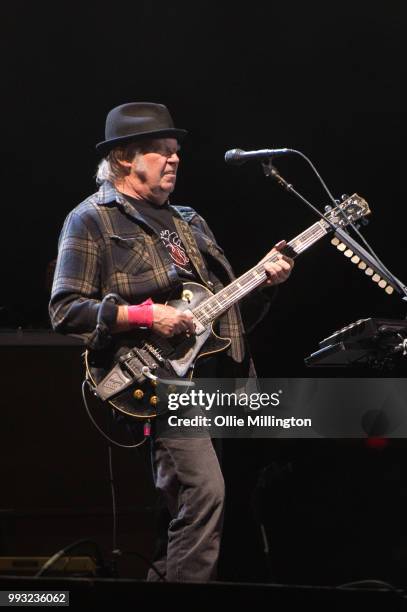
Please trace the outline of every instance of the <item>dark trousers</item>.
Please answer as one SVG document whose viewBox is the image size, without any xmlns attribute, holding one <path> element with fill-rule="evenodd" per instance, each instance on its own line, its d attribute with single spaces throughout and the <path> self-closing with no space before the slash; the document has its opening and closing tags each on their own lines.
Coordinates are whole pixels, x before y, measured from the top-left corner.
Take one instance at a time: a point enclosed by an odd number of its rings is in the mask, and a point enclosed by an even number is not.
<svg viewBox="0 0 407 612">
<path fill-rule="evenodd" d="M 216 452 L 209 436 L 180 438 L 157 435 L 152 438 L 152 463 L 155 485 L 161 497 L 161 508 L 158 519 L 158 546 L 153 561 L 158 570 L 169 581 L 207 581 L 216 579 L 216 574 L 223 522 L 224 502 L 224 482 Z M 146 580 L 156 581 L 160 579 L 156 572 L 150 570 Z"/>
</svg>

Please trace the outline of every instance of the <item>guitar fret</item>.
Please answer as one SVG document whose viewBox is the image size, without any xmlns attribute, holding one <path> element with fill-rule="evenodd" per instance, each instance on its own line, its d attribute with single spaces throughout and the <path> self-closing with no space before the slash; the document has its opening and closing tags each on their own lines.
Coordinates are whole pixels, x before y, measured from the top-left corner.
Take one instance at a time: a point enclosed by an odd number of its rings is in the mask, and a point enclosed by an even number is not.
<svg viewBox="0 0 407 612">
<path fill-rule="evenodd" d="M 261 283 L 265 275 L 261 275 L 259 271 L 256 270 L 253 274 L 249 272 L 239 278 L 239 282 L 235 282 L 229 285 L 227 289 L 222 290 L 209 299 L 209 303 L 206 303 L 202 310 L 205 316 L 211 319 L 222 312 L 228 309 L 235 299 L 240 297 L 240 295 L 245 293 L 247 288 L 251 288 L 252 285 L 259 284 L 259 279 Z"/>
<path fill-rule="evenodd" d="M 315 227 L 310 228 L 310 230 L 304 233 L 289 243 L 289 246 L 294 249 L 297 254 L 301 253 L 303 251 L 308 248 L 311 244 L 323 236 L 327 233 L 325 229 L 318 223 Z"/>
<path fill-rule="evenodd" d="M 274 254 L 248 271 L 225 288 L 216 294 L 208 298 L 195 309 L 194 314 L 203 324 L 208 323 L 224 312 L 253 289 L 262 284 L 266 277 L 263 264 L 267 261 L 275 262 L 279 260 L 278 252 Z M 286 244 L 294 255 L 298 255 L 329 232 L 331 228 L 327 221 L 321 220 L 316 223 Z M 343 215 L 349 206 L 351 206 L 348 222 L 357 219 L 370 213 L 367 203 L 355 194 L 339 205 Z M 338 207 L 326 215 L 334 218 L 337 213 Z M 347 226 L 342 221 L 341 226 Z"/>
</svg>

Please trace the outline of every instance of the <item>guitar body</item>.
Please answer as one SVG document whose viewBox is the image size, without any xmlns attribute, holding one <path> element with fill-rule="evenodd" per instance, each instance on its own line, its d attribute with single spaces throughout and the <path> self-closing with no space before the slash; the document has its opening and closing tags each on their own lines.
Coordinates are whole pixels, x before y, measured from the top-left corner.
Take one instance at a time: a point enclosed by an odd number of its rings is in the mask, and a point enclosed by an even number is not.
<svg viewBox="0 0 407 612">
<path fill-rule="evenodd" d="M 129 416 L 143 419 L 152 418 L 166 411 L 166 403 L 158 392 L 156 382 L 144 375 L 141 370 L 144 365 L 159 379 L 166 381 L 165 385 L 160 385 L 160 392 L 165 386 L 169 392 L 180 392 L 185 391 L 193 375 L 197 362 L 227 349 L 231 343 L 230 339 L 222 338 L 215 333 L 211 324 L 198 335 L 187 337 L 184 333 L 170 338 L 161 337 L 153 331 L 142 332 L 136 329 L 134 333 L 116 334 L 111 347 L 102 351 L 87 351 L 85 355 L 86 368 L 88 377 L 100 398 L 107 401 L 120 412 Z M 177 294 L 165 303 L 181 311 L 193 310 L 214 294 L 200 283 L 186 282 Z M 130 352 L 135 353 L 134 357 L 127 360 L 123 360 Z M 182 386 L 176 384 L 183 380 Z"/>
</svg>

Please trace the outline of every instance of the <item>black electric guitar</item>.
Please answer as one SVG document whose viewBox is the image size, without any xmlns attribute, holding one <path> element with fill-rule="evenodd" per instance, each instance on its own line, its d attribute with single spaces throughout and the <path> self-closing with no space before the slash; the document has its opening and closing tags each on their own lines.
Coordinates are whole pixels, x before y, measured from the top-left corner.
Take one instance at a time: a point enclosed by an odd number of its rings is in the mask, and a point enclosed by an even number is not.
<svg viewBox="0 0 407 612">
<path fill-rule="evenodd" d="M 113 345 L 106 350 L 93 351 L 87 350 L 85 354 L 87 377 L 95 393 L 102 401 L 107 402 L 117 410 L 129 416 L 139 418 L 152 418 L 167 410 L 165 401 L 161 401 L 156 388 L 165 384 L 170 391 L 182 392 L 182 387 L 190 385 L 196 362 L 204 357 L 227 349 L 231 343 L 230 339 L 222 338 L 215 333 L 212 326 L 216 319 L 266 280 L 264 261 L 277 261 L 279 253 L 273 253 L 214 295 L 207 287 L 194 282 L 186 282 L 178 295 L 165 303 L 182 311 L 189 310 L 194 317 L 195 335 L 187 337 L 183 334 L 170 338 L 164 338 L 154 332 L 137 330 L 128 334 L 115 334 Z M 337 226 L 344 227 L 371 213 L 365 200 L 354 194 L 324 215 Z M 321 219 L 288 243 L 281 252 L 294 258 L 331 231 L 331 227 L 327 221 Z"/>
</svg>

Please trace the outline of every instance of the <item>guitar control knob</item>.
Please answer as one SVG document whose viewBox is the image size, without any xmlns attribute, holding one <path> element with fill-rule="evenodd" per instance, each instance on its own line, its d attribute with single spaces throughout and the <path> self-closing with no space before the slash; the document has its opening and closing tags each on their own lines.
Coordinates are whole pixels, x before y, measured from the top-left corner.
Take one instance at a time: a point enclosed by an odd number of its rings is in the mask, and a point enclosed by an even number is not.
<svg viewBox="0 0 407 612">
<path fill-rule="evenodd" d="M 137 400 L 141 400 L 144 396 L 144 392 L 140 389 L 136 389 L 133 393 L 133 397 Z"/>
<path fill-rule="evenodd" d="M 154 406 L 156 406 L 158 404 L 159 400 L 158 396 L 151 396 L 150 400 L 149 400 L 151 405 Z"/>
<path fill-rule="evenodd" d="M 191 290 L 187 289 L 182 291 L 182 300 L 187 302 L 190 303 L 193 297 L 193 294 Z"/>
</svg>

